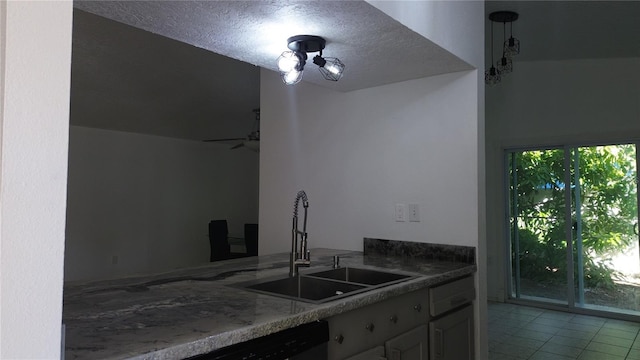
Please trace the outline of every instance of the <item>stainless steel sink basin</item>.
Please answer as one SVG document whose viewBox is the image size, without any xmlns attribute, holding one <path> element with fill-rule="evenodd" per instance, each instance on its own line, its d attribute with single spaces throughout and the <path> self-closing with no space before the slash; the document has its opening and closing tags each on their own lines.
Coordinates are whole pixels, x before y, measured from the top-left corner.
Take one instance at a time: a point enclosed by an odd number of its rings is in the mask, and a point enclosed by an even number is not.
<svg viewBox="0 0 640 360">
<path fill-rule="evenodd" d="M 307 276 L 344 281 L 346 282 L 370 285 L 378 285 L 390 283 L 410 278 L 412 276 L 408 275 L 400 274 L 375 270 L 347 267 L 332 269 L 330 270 L 306 274 Z"/>
<path fill-rule="evenodd" d="M 332 300 L 338 298 L 343 297 L 347 294 L 361 290 L 366 289 L 366 286 L 361 285 L 304 276 L 297 276 L 253 284 L 245 287 L 247 289 L 283 296 L 291 298 L 310 300 L 315 302 Z"/>
<path fill-rule="evenodd" d="M 270 295 L 287 298 L 293 300 L 317 303 L 322 303 L 350 296 L 396 283 L 411 279 L 413 275 L 400 274 L 382 271 L 348 267 L 319 271 L 304 274 L 293 277 L 281 276 L 277 278 L 262 279 L 231 285 L 234 287 Z"/>
</svg>

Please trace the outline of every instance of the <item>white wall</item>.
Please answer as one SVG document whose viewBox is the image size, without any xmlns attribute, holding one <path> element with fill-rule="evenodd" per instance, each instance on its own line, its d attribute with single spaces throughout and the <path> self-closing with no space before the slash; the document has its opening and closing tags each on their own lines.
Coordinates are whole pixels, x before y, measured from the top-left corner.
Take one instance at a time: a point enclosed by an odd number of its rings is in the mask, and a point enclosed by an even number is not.
<svg viewBox="0 0 640 360">
<path fill-rule="evenodd" d="M 213 219 L 227 219 L 230 235 L 243 236 L 244 223 L 258 223 L 258 170 L 259 154 L 243 148 L 231 150 L 229 144 L 207 143 L 147 135 L 72 126 L 70 134 L 65 280 L 108 278 L 139 272 L 158 271 L 209 262 L 208 222 Z"/>
<path fill-rule="evenodd" d="M 72 6 L 71 2 L 2 1 L 0 5 L 0 121 L 1 129 L 0 204 L 0 359 L 56 359 L 60 354 L 63 272 L 64 233 L 67 165 L 67 144 L 69 105 Z"/>
<path fill-rule="evenodd" d="M 517 62 L 513 73 L 503 78 L 502 82 L 495 87 L 487 88 L 486 96 L 487 150 L 487 219 L 489 254 L 489 299 L 503 300 L 505 296 L 505 280 L 506 271 L 504 259 L 505 250 L 504 219 L 503 167 L 502 160 L 505 148 L 542 145 L 581 144 L 635 140 L 640 139 L 640 59 L 636 58 L 611 59 L 529 62 Z"/>
<path fill-rule="evenodd" d="M 260 201 L 261 251 L 268 253 L 288 251 L 290 242 L 291 216 L 295 195 L 298 189 L 306 190 L 310 201 L 308 230 L 311 246 L 361 250 L 363 237 L 375 237 L 425 242 L 477 246 L 477 130 L 476 71 L 438 76 L 346 93 L 340 93 L 306 83 L 287 88 L 276 73 L 264 69 L 261 80 L 261 107 L 264 120 L 261 134 L 264 140 L 262 152 Z M 395 203 L 416 203 L 420 205 L 422 222 L 401 222 L 394 221 Z"/>
<path fill-rule="evenodd" d="M 339 93 L 301 82 L 294 87 L 285 87 L 276 73 L 263 70 L 261 80 L 262 136 L 264 140 L 261 161 L 260 218 L 261 252 L 266 253 L 288 251 L 290 245 L 291 213 L 296 191 L 306 189 L 310 202 L 308 227 L 310 246 L 362 250 L 363 237 L 368 237 L 474 246 L 478 247 L 479 229 L 478 122 L 477 71 L 450 74 L 393 84 L 347 93 Z M 398 203 L 416 203 L 420 205 L 421 222 L 395 222 L 394 205 Z M 478 359 L 486 359 L 485 321 L 479 320 L 486 313 L 479 309 L 486 303 L 479 294 L 476 312 Z"/>
<path fill-rule="evenodd" d="M 426 1 L 404 0 L 365 0 L 369 3 L 426 38 L 479 69 L 483 69 L 484 57 L 484 36 L 477 31 L 484 29 L 484 1 L 480 0 L 430 0 Z"/>
<path fill-rule="evenodd" d="M 478 296 L 475 305 L 477 332 L 476 340 L 477 358 L 482 359 L 488 357 L 487 340 L 487 311 L 486 306 L 487 270 L 486 207 L 485 138 L 485 116 L 484 53 L 484 30 L 486 19 L 484 13 L 484 0 L 456 1 L 388 1 L 366 0 L 370 3 L 410 28 L 477 68 L 477 95 L 478 99 L 477 128 L 477 183 L 478 189 L 476 205 L 478 218 L 477 250 L 478 268 L 476 279 L 476 285 Z"/>
</svg>

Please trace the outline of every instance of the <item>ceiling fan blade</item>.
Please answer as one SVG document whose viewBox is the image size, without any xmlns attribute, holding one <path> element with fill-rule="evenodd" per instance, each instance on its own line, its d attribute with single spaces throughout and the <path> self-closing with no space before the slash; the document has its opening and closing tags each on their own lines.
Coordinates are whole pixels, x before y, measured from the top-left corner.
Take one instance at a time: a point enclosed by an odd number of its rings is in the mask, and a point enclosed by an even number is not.
<svg viewBox="0 0 640 360">
<path fill-rule="evenodd" d="M 227 141 L 234 141 L 245 140 L 245 138 L 227 138 L 225 139 L 211 139 L 201 140 L 204 142 L 210 142 Z"/>
<path fill-rule="evenodd" d="M 243 141 L 242 143 L 237 144 L 230 148 L 231 150 L 239 148 L 244 146 L 245 145 Z"/>
</svg>

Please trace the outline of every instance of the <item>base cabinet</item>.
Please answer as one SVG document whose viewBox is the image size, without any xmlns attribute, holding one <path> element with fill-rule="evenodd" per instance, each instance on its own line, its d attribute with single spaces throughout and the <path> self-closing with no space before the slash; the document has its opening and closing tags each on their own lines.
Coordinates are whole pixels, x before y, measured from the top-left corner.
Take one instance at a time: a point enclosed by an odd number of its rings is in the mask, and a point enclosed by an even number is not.
<svg viewBox="0 0 640 360">
<path fill-rule="evenodd" d="M 474 349 L 473 301 L 475 294 L 473 277 L 463 277 L 425 289 L 418 290 L 332 317 L 327 319 L 330 335 L 327 347 L 327 358 L 331 360 L 473 360 L 475 356 Z"/>
<path fill-rule="evenodd" d="M 430 360 L 473 360 L 475 356 L 474 349 L 474 331 L 473 320 L 474 316 L 472 302 L 475 297 L 474 278 L 470 276 L 432 287 L 429 294 L 431 320 L 429 324 L 429 336 Z"/>
<path fill-rule="evenodd" d="M 328 359 L 335 360 L 349 359 L 353 357 L 358 360 L 361 353 L 372 351 L 375 355 L 379 348 L 384 349 L 385 343 L 391 339 L 399 338 L 403 334 L 421 325 L 427 325 L 429 318 L 428 295 L 427 289 L 421 289 L 351 311 L 327 319 L 329 327 Z M 426 347 L 427 336 L 425 331 L 424 338 Z M 376 359 L 376 357 L 370 357 L 367 359 Z M 383 352 L 382 356 L 389 356 Z"/>
<path fill-rule="evenodd" d="M 385 356 L 385 348 L 382 346 L 378 346 L 371 349 L 360 353 L 356 355 L 349 357 L 344 360 L 388 360 Z"/>
<path fill-rule="evenodd" d="M 429 325 L 430 360 L 470 360 L 474 359 L 474 337 L 473 314 L 473 306 L 469 305 L 461 309 L 431 321 Z"/>
<path fill-rule="evenodd" d="M 414 329 L 385 342 L 385 352 L 388 360 L 428 360 L 429 351 L 428 350 L 428 328 L 426 325 L 422 325 Z"/>
</svg>

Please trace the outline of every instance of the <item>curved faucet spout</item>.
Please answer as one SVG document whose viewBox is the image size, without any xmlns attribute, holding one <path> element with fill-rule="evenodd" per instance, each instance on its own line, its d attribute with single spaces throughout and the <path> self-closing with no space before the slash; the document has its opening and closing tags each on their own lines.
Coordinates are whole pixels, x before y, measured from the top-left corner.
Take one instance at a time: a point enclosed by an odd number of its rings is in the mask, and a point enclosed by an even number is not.
<svg viewBox="0 0 640 360">
<path fill-rule="evenodd" d="M 290 276 L 298 276 L 298 267 L 302 266 L 306 267 L 310 266 L 310 252 L 308 248 L 306 227 L 307 223 L 307 213 L 309 204 L 307 196 L 304 190 L 300 190 L 295 197 L 293 216 L 292 237 L 292 245 L 290 257 Z M 304 211 L 303 226 L 302 230 L 299 230 L 298 223 L 298 210 L 300 201 L 302 201 Z M 298 236 L 300 236 L 300 246 L 298 249 Z"/>
<path fill-rule="evenodd" d="M 297 193 L 296 198 L 294 204 L 294 209 L 293 216 L 296 217 L 298 216 L 298 208 L 300 200 L 304 201 L 303 202 L 303 207 L 306 208 L 308 207 L 308 198 L 306 192 L 303 190 L 301 190 Z"/>
</svg>

